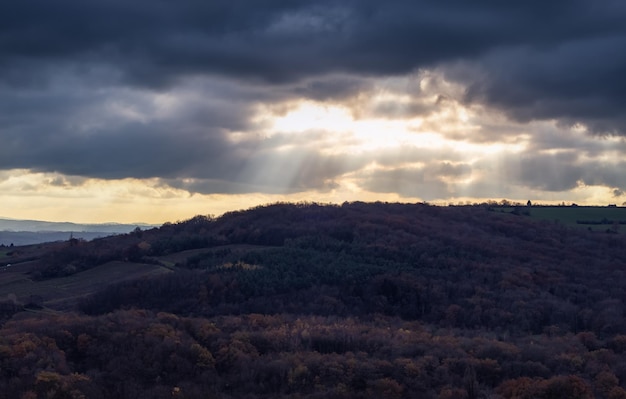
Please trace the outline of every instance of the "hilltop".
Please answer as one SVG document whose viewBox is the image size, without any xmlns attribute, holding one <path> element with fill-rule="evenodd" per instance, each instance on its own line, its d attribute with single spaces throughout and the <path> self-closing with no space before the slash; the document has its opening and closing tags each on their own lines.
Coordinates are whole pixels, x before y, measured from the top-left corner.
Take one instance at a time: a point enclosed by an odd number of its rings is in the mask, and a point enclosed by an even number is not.
<svg viewBox="0 0 626 399">
<path fill-rule="evenodd" d="M 0 254 L 0 264 L 11 261 L 0 279 L 0 295 L 9 298 L 2 307 L 7 321 L 2 330 L 4 391 L 9 398 L 48 388 L 56 392 L 79 392 L 91 398 L 106 397 L 224 397 L 434 398 L 525 397 L 552 398 L 624 398 L 626 327 L 624 315 L 626 296 L 626 248 L 623 235 L 610 231 L 574 228 L 507 209 L 487 206 L 436 207 L 425 204 L 348 203 L 342 205 L 276 204 L 226 214 L 218 218 L 199 216 L 186 221 L 90 241 L 77 240 L 13 249 Z M 17 356 L 25 335 L 40 360 L 32 363 Z M 19 369 L 19 383 L 6 374 Z"/>
</svg>

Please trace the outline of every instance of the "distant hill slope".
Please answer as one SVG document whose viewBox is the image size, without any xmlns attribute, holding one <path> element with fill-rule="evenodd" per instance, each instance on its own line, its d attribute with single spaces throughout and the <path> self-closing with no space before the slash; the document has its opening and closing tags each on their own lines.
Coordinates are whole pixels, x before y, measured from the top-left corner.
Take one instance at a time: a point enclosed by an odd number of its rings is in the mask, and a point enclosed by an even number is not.
<svg viewBox="0 0 626 399">
<path fill-rule="evenodd" d="M 86 240 L 91 240 L 97 238 L 109 236 L 116 233 L 91 231 L 87 232 L 82 231 L 78 232 L 52 231 L 41 231 L 37 232 L 23 231 L 0 231 L 0 245 L 10 246 L 12 244 L 16 246 L 30 245 L 58 241 L 66 241 L 71 237 Z"/>
<path fill-rule="evenodd" d="M 599 231 L 571 227 L 554 220 L 538 220 L 531 215 L 507 213 L 490 206 L 437 207 L 425 204 L 355 203 L 339 205 L 275 204 L 226 214 L 218 218 L 198 216 L 186 221 L 90 241 L 72 240 L 28 247 L 0 248 L 0 315 L 0 340 L 0 398 L 52 397 L 127 398 L 215 398 L 448 399 L 459 398 L 626 399 L 626 236 L 610 228 Z"/>
<path fill-rule="evenodd" d="M 114 223 L 96 224 L 79 224 L 67 222 L 54 222 L 30 220 L 18 220 L 14 219 L 0 218 L 0 245 L 28 245 L 70 239 L 70 234 L 75 238 L 89 240 L 114 234 L 120 234 L 127 233 L 133 230 L 137 227 L 144 228 L 150 228 L 156 226 L 142 223 L 134 224 L 118 224 Z"/>
</svg>

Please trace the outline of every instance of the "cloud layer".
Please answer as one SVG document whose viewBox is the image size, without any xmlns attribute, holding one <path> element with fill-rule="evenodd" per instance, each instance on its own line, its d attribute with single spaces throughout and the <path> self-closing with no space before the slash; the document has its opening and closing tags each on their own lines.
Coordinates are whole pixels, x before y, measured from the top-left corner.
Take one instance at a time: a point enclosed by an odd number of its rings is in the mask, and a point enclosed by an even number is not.
<svg viewBox="0 0 626 399">
<path fill-rule="evenodd" d="M 182 78 L 213 73 L 251 81 L 290 82 L 337 72 L 375 76 L 405 74 L 415 70 L 447 66 L 451 77 L 469 85 L 467 100 L 486 102 L 521 120 L 558 118 L 568 123 L 585 123 L 595 132 L 624 134 L 626 125 L 621 111 L 626 95 L 626 87 L 622 75 L 626 67 L 626 29 L 623 24 L 626 8 L 620 1 L 589 2 L 581 0 L 529 1 L 514 5 L 489 1 L 392 1 L 382 4 L 376 1 L 265 1 L 252 3 L 239 0 L 209 2 L 190 0 L 180 2 L 156 1 L 99 1 L 86 3 L 77 0 L 39 1 L 9 2 L 0 6 L 0 79 L 9 85 L 28 86 L 43 84 L 61 68 L 76 74 L 89 76 L 96 67 L 102 70 L 99 79 L 155 89 L 174 84 Z M 312 88 L 322 97 L 342 92 L 334 86 Z"/>
<path fill-rule="evenodd" d="M 489 1 L 289 1 L 120 1 L 36 0 L 0 4 L 0 171 L 23 170 L 53 174 L 83 184 L 88 179 L 151 179 L 164 187 L 202 194 L 265 194 L 326 193 L 342 187 L 430 200 L 561 193 L 575 199 L 578 191 L 594 186 L 620 197 L 626 188 L 623 175 L 626 128 L 626 52 L 626 7 L 619 1 L 592 2 L 579 0 L 529 1 L 517 4 Z"/>
</svg>

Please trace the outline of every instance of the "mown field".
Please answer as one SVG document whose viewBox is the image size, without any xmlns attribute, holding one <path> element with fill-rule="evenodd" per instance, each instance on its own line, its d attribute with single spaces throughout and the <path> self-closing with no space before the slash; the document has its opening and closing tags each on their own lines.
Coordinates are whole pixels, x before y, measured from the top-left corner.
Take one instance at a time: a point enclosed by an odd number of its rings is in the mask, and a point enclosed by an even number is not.
<svg viewBox="0 0 626 399">
<path fill-rule="evenodd" d="M 532 207 L 521 207 L 521 213 L 536 219 L 560 223 L 569 226 L 581 227 L 597 231 L 605 231 L 608 229 L 612 229 L 617 232 L 626 232 L 626 207 L 575 206 L 534 206 Z M 514 212 L 516 208 L 510 207 L 501 209 L 506 212 Z"/>
<path fill-rule="evenodd" d="M 32 297 L 39 297 L 43 306 L 58 310 L 63 310 L 74 305 L 77 299 L 97 291 L 111 284 L 162 274 L 171 271 L 164 267 L 156 265 L 132 263 L 113 261 L 95 268 L 64 277 L 39 281 L 31 279 L 27 272 L 29 268 L 28 262 L 21 264 L 0 268 L 0 298 L 5 299 L 13 296 L 18 302 L 26 304 L 30 302 Z"/>
<path fill-rule="evenodd" d="M 258 251 L 272 248 L 267 246 L 251 245 L 227 245 L 214 248 L 202 248 L 172 253 L 167 255 L 148 258 L 148 263 L 143 263 L 120 261 L 113 261 L 67 276 L 41 280 L 32 278 L 32 271 L 38 267 L 38 261 L 23 261 L 37 255 L 47 247 L 53 248 L 52 244 L 45 244 L 38 246 L 30 246 L 10 248 L 3 248 L 0 252 L 0 299 L 13 298 L 23 305 L 31 302 L 34 297 L 38 297 L 44 307 L 56 310 L 65 310 L 71 308 L 78 299 L 102 289 L 109 285 L 155 276 L 176 270 L 176 264 L 195 258 L 217 257 L 225 262 L 237 259 L 251 251 Z"/>
</svg>

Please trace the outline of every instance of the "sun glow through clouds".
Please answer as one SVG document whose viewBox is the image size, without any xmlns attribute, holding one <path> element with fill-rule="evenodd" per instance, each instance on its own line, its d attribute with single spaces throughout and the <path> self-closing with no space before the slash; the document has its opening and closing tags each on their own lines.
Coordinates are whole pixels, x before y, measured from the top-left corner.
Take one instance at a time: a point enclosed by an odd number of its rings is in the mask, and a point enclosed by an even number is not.
<svg viewBox="0 0 626 399">
<path fill-rule="evenodd" d="M 229 97 L 206 96 L 194 87 L 225 88 L 229 83 L 199 80 L 178 89 L 157 94 L 140 90 L 112 92 L 118 99 L 105 102 L 103 108 L 91 107 L 76 120 L 85 140 L 96 138 L 109 127 L 133 127 L 125 137 L 132 138 L 137 126 L 165 126 L 154 139 L 177 137 L 170 143 L 175 146 L 198 131 L 215 140 L 196 141 L 196 147 L 182 146 L 191 156 L 201 156 L 190 163 L 191 175 L 174 175 L 168 178 L 122 178 L 102 179 L 15 169 L 0 179 L 0 198 L 16 217 L 80 221 L 127 221 L 161 222 L 184 219 L 199 214 L 214 214 L 275 201 L 311 201 L 340 203 L 346 201 L 430 201 L 437 204 L 495 198 L 522 200 L 527 197 L 549 201 L 573 200 L 580 204 L 608 202 L 620 181 L 618 176 L 610 187 L 603 182 L 584 184 L 566 191 L 551 191 L 518 183 L 521 175 L 532 183 L 532 175 L 522 175 L 522 167 L 529 168 L 533 163 L 521 164 L 522 160 L 534 156 L 552 157 L 557 167 L 578 144 L 588 150 L 577 152 L 577 160 L 593 165 L 598 163 L 619 168 L 620 156 L 626 149 L 623 137 L 592 137 L 584 127 L 562 128 L 554 121 L 517 124 L 484 107 L 467 105 L 460 100 L 462 90 L 431 74 L 424 78 L 411 77 L 376 80 L 364 91 L 342 100 L 291 99 L 252 103 L 246 110 L 245 121 L 230 128 Z M 198 117 L 198 123 L 185 131 L 178 129 L 179 121 Z M 224 146 L 213 152 L 211 145 Z M 187 162 L 179 156 L 175 162 Z"/>
<path fill-rule="evenodd" d="M 423 149 L 442 150 L 465 154 L 468 158 L 504 152 L 518 153 L 526 147 L 525 142 L 509 143 L 474 143 L 468 140 L 446 138 L 445 131 L 471 131 L 477 127 L 469 124 L 471 117 L 468 110 L 456 107 L 428 116 L 428 127 L 424 129 L 425 119 L 421 117 L 413 117 L 401 119 L 377 118 L 366 115 L 356 118 L 348 107 L 341 105 L 322 105 L 311 102 L 302 102 L 283 115 L 268 117 L 270 127 L 267 129 L 269 138 L 276 134 L 299 135 L 320 131 L 332 133 L 319 143 L 318 150 L 328 154 L 335 154 L 359 152 L 373 152 L 380 149 L 413 147 Z"/>
</svg>

